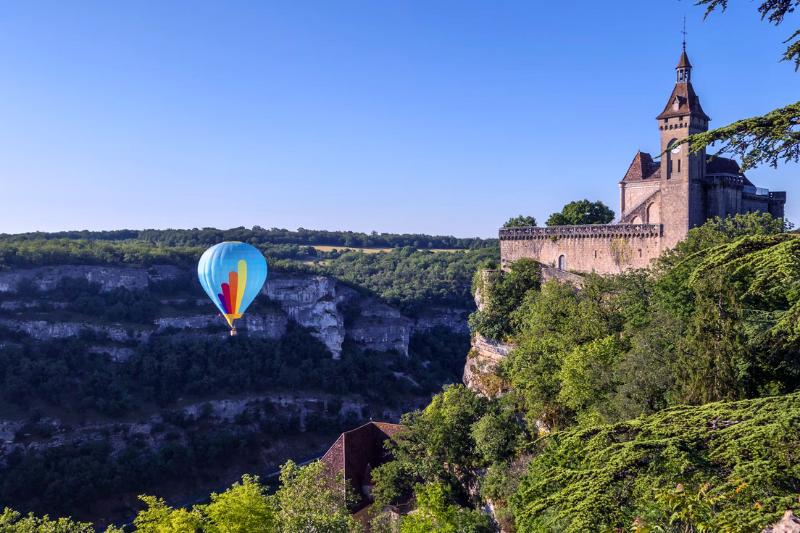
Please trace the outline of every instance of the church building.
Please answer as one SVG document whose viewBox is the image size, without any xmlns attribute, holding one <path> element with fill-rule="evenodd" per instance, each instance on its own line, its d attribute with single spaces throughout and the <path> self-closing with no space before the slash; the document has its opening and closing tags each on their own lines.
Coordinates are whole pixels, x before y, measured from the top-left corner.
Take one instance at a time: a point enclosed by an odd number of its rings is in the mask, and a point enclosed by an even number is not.
<svg viewBox="0 0 800 533">
<path fill-rule="evenodd" d="M 690 228 L 701 225 L 708 219 L 752 212 L 767 212 L 777 218 L 783 218 L 786 194 L 757 187 L 744 175 L 736 161 L 726 158 L 706 155 L 705 151 L 690 153 L 688 145 L 676 143 L 692 134 L 707 131 L 710 119 L 703 110 L 691 83 L 692 67 L 684 46 L 676 70 L 676 83 L 662 112 L 656 117 L 660 138 L 660 162 L 648 153 L 638 151 L 620 183 L 620 217 L 616 223 L 604 225 L 502 228 L 499 233 L 502 265 L 506 266 L 518 258 L 531 258 L 558 269 L 578 272 L 617 273 L 633 268 L 647 267 L 651 261 L 683 239 Z"/>
</svg>

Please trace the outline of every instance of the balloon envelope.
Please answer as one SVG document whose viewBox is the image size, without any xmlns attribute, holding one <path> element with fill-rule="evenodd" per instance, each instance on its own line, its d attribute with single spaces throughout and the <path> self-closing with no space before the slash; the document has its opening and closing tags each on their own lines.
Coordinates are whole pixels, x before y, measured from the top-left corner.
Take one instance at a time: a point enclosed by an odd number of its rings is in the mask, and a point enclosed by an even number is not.
<svg viewBox="0 0 800 533">
<path fill-rule="evenodd" d="M 261 252 L 251 245 L 240 242 L 223 242 L 205 250 L 198 263 L 198 275 L 200 284 L 233 329 L 233 320 L 240 318 L 262 288 L 267 278 L 267 262 Z"/>
</svg>

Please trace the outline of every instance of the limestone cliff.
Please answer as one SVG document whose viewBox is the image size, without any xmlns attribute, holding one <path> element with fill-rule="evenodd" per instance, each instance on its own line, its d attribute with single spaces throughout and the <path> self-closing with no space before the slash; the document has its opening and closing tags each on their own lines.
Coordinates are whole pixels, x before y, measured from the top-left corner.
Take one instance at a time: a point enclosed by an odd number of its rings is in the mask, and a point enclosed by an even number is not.
<svg viewBox="0 0 800 533">
<path fill-rule="evenodd" d="M 469 388 L 487 397 L 494 397 L 505 392 L 506 386 L 497 371 L 499 365 L 508 355 L 513 348 L 513 345 L 484 337 L 480 333 L 474 332 L 471 339 L 471 347 L 466 359 L 462 381 Z M 487 283 L 493 270 L 488 270 L 479 271 L 482 281 L 475 290 L 474 298 L 477 310 L 482 310 L 485 304 L 480 288 Z"/>
<path fill-rule="evenodd" d="M 514 345 L 488 339 L 475 332 L 472 338 L 471 349 L 466 359 L 463 376 L 463 382 L 469 388 L 487 397 L 495 397 L 503 393 L 507 387 L 503 380 L 498 374 L 498 366 L 508 356 Z"/>
<path fill-rule="evenodd" d="M 100 323 L 90 317 L 64 317 L 57 311 L 67 307 L 67 303 L 49 296 L 66 280 L 85 280 L 105 292 L 120 288 L 136 291 L 191 279 L 194 273 L 168 264 L 148 267 L 119 267 L 84 265 L 64 265 L 21 269 L 0 273 L 0 326 L 43 340 L 73 337 L 89 331 L 98 339 L 97 353 L 106 353 L 123 360 L 132 343 L 144 342 L 154 334 L 225 335 L 225 329 L 213 305 L 204 298 L 198 288 L 193 296 L 163 298 L 160 303 L 171 311 L 147 324 Z M 280 339 L 290 319 L 310 330 L 328 349 L 334 358 L 339 358 L 346 338 L 362 349 L 378 352 L 394 351 L 407 356 L 410 338 L 417 331 L 423 332 L 440 325 L 456 332 L 466 332 L 468 309 L 429 308 L 416 317 L 405 317 L 398 309 L 332 278 L 318 275 L 272 272 L 262 292 L 262 300 L 273 304 L 250 310 L 237 326 L 243 334 Z"/>
</svg>

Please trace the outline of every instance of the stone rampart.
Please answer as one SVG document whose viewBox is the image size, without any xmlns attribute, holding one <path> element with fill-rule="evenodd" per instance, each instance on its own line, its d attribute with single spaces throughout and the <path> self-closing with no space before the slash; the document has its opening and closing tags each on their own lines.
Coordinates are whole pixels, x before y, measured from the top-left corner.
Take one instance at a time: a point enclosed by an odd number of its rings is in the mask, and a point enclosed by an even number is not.
<svg viewBox="0 0 800 533">
<path fill-rule="evenodd" d="M 646 268 L 652 260 L 660 255 L 662 250 L 661 224 L 612 224 L 604 225 L 505 228 L 500 230 L 501 263 L 506 268 L 509 263 L 521 258 L 531 258 L 547 266 L 566 271 L 583 272 L 595 272 L 601 274 L 619 273 L 632 268 Z"/>
</svg>

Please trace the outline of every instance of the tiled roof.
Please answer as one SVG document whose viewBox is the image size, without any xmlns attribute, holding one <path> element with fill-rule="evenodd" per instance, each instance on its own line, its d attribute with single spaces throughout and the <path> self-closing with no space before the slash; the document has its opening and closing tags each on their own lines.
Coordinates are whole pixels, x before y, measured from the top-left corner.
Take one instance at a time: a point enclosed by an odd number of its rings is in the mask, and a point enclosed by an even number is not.
<svg viewBox="0 0 800 533">
<path fill-rule="evenodd" d="M 371 483 L 369 476 L 371 469 L 385 463 L 391 458 L 384 446 L 385 441 L 403 429 L 402 425 L 383 422 L 369 422 L 359 427 L 341 434 L 321 459 L 330 473 L 337 473 L 342 472 L 345 480 L 350 483 L 356 494 L 361 497 L 359 504 L 354 508 L 359 509 L 368 502 L 367 496 L 362 489 L 366 482 Z"/>
<path fill-rule="evenodd" d="M 710 121 L 710 119 L 703 111 L 699 101 L 699 97 L 695 93 L 691 83 L 685 82 L 676 83 L 672 93 L 668 100 L 664 110 L 655 118 L 660 119 L 677 116 L 684 116 L 692 114 Z M 677 109 L 674 104 L 677 98 Z"/>
<path fill-rule="evenodd" d="M 706 173 L 709 174 L 717 174 L 721 173 L 738 175 L 741 173 L 738 163 L 732 159 L 715 156 L 707 156 Z"/>
<path fill-rule="evenodd" d="M 648 153 L 638 151 L 627 171 L 622 181 L 636 181 L 645 179 L 658 178 L 659 176 L 660 163 L 654 162 L 652 156 Z"/>
<path fill-rule="evenodd" d="M 735 160 L 717 156 L 707 156 L 706 163 L 706 174 L 727 174 L 742 177 L 745 185 L 753 185 L 751 181 L 742 173 L 739 165 Z"/>
</svg>

